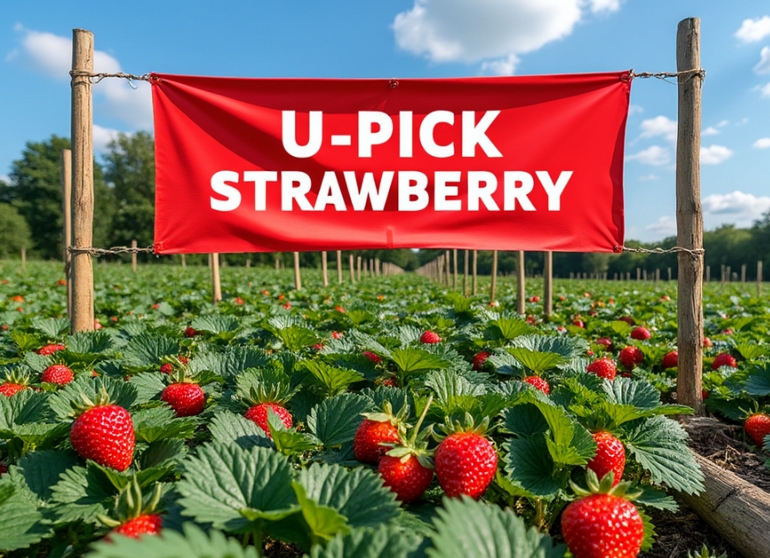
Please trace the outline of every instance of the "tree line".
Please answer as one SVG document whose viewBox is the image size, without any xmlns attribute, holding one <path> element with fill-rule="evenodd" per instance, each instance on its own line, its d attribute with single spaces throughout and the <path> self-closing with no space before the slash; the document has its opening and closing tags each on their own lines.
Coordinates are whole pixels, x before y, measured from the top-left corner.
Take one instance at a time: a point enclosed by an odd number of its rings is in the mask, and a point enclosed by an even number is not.
<svg viewBox="0 0 770 558">
<path fill-rule="evenodd" d="M 17 257 L 23 246 L 30 258 L 61 259 L 63 250 L 61 157 L 62 149 L 70 149 L 70 139 L 54 135 L 46 141 L 27 143 L 20 158 L 13 162 L 7 182 L 0 180 L 0 258 Z M 101 159 L 94 162 L 94 247 L 127 246 L 135 239 L 141 248 L 153 244 L 155 179 L 154 142 L 149 132 L 138 132 L 133 134 L 120 134 L 110 143 Z M 712 267 L 712 280 L 720 278 L 721 266 L 729 266 L 735 273 L 747 264 L 747 279 L 755 280 L 756 261 L 770 262 L 770 211 L 750 227 L 743 229 L 729 224 L 704 233 L 705 265 Z M 622 254 L 596 253 L 554 253 L 554 276 L 567 277 L 572 273 L 625 276 L 629 271 L 634 279 L 638 268 L 652 274 L 659 268 L 662 278 L 667 278 L 668 267 L 676 278 L 677 254 L 654 255 L 626 252 Z M 410 250 L 354 250 L 354 255 L 393 263 L 407 270 L 413 270 L 442 254 L 443 250 L 426 249 L 417 252 Z M 276 258 L 287 267 L 292 265 L 292 254 L 251 253 L 222 255 L 227 265 L 244 265 L 248 258 L 253 265 L 275 265 Z M 499 252 L 498 271 L 503 274 L 516 272 L 516 254 L 512 252 Z M 525 263 L 527 275 L 542 274 L 543 254 L 526 253 Z M 627 246 L 651 249 L 656 247 L 669 248 L 676 246 L 676 237 L 671 237 L 657 243 L 626 242 Z M 492 256 L 490 251 L 478 251 L 478 273 L 491 273 Z M 301 253 L 301 264 L 305 267 L 320 267 L 320 254 L 316 252 Z M 142 256 L 144 260 L 160 263 L 174 261 L 171 257 Z M 188 256 L 188 264 L 205 263 L 206 255 Z M 461 273 L 464 266 L 464 250 L 458 252 L 458 262 Z M 334 257 L 330 256 L 330 265 L 334 266 Z M 342 264 L 347 266 L 347 255 Z"/>
</svg>

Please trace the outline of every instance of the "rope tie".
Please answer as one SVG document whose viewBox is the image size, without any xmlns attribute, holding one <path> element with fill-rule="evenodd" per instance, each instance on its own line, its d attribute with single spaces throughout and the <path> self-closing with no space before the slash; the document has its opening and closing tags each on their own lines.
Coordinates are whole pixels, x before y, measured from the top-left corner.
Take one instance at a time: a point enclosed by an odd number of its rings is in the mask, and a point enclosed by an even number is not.
<svg viewBox="0 0 770 558">
<path fill-rule="evenodd" d="M 137 89 L 135 81 L 157 82 L 161 80 L 154 78 L 148 74 L 136 75 L 122 72 L 114 73 L 92 73 L 80 70 L 73 70 L 69 72 L 73 80 L 78 77 L 84 77 L 88 78 L 91 84 L 97 84 L 105 78 L 115 78 L 126 79 L 133 89 Z"/>
<path fill-rule="evenodd" d="M 154 247 L 152 246 L 141 248 L 139 247 L 135 248 L 123 246 L 112 247 L 108 249 L 89 247 L 77 247 L 69 246 L 67 250 L 72 255 L 86 254 L 95 257 L 104 255 L 136 253 L 154 253 Z"/>
<path fill-rule="evenodd" d="M 690 249 L 678 246 L 666 249 L 659 247 L 653 249 L 649 249 L 638 247 L 627 247 L 625 246 L 621 248 L 623 252 L 641 253 L 648 254 L 658 254 L 687 253 L 696 258 L 701 257 L 705 254 L 705 249 Z"/>
<path fill-rule="evenodd" d="M 632 70 L 630 74 L 631 79 L 638 78 L 646 79 L 651 78 L 655 78 L 673 84 L 678 84 L 669 80 L 668 78 L 677 78 L 681 76 L 690 76 L 681 83 L 686 83 L 698 76 L 702 80 L 704 80 L 706 75 L 705 69 L 699 68 L 698 69 L 694 69 L 677 72 L 659 72 L 655 73 L 645 72 L 641 72 L 637 73 Z"/>
</svg>

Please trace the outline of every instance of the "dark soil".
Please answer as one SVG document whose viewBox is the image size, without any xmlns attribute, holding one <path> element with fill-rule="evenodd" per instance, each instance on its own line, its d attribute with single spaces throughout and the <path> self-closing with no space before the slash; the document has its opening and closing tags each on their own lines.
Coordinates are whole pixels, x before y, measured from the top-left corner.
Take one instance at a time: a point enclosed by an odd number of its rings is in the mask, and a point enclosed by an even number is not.
<svg viewBox="0 0 770 558">
<path fill-rule="evenodd" d="M 741 427 L 722 423 L 712 418 L 687 419 L 684 425 L 690 436 L 690 446 L 694 451 L 718 465 L 770 493 L 770 470 L 765 466 L 765 462 L 770 456 L 764 456 L 747 443 Z M 700 549 L 704 543 L 713 551 L 717 552 L 716 556 L 723 552 L 730 558 L 742 558 L 741 554 L 734 549 L 688 507 L 680 502 L 680 509 L 678 513 L 658 512 L 651 515 L 658 535 L 652 550 L 641 555 L 650 558 L 687 558 L 688 552 Z"/>
</svg>

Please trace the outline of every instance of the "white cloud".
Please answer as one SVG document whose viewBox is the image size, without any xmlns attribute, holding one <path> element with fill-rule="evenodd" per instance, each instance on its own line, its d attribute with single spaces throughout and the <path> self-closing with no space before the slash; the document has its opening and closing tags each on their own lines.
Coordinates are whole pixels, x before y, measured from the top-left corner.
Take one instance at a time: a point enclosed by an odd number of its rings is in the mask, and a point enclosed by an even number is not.
<svg viewBox="0 0 770 558">
<path fill-rule="evenodd" d="M 512 54 L 507 57 L 483 62 L 481 68 L 482 72 L 489 72 L 496 75 L 513 75 L 517 65 L 521 59 L 517 55 Z"/>
<path fill-rule="evenodd" d="M 700 163 L 702 164 L 713 165 L 720 164 L 732 156 L 733 151 L 724 146 L 714 145 L 706 147 L 701 147 L 700 152 Z"/>
<path fill-rule="evenodd" d="M 520 55 L 537 50 L 548 43 L 568 36 L 587 12 L 611 12 L 620 9 L 620 0 L 473 0 L 415 0 L 412 8 L 397 15 L 393 23 L 396 43 L 403 50 L 426 57 L 433 62 L 484 62 L 484 70 L 510 74 L 515 68 Z"/>
<path fill-rule="evenodd" d="M 117 138 L 120 132 L 117 130 L 107 128 L 94 124 L 93 129 L 93 143 L 94 151 L 99 152 L 106 151 L 109 143 Z"/>
<path fill-rule="evenodd" d="M 6 58 L 10 61 L 15 61 L 50 77 L 61 80 L 70 80 L 69 72 L 71 68 L 72 43 L 70 38 L 62 37 L 46 32 L 29 30 L 17 24 L 16 31 L 23 34 L 20 49 L 15 49 Z M 142 82 L 135 84 L 138 89 L 133 89 L 125 79 L 107 78 L 92 87 L 97 107 L 104 108 L 106 115 L 119 119 L 137 128 L 152 129 L 151 91 L 148 83 Z M 122 71 L 121 66 L 117 59 L 103 51 L 96 50 L 94 54 L 94 73 L 117 73 Z"/>
<path fill-rule="evenodd" d="M 651 137 L 662 136 L 669 141 L 675 141 L 677 134 L 677 123 L 664 116 L 658 116 L 654 118 L 645 120 L 641 123 L 640 127 L 642 130 L 641 137 Z"/>
<path fill-rule="evenodd" d="M 631 104 L 633 105 L 630 105 L 628 110 L 628 114 L 631 115 L 644 112 L 644 108 L 640 106 Z"/>
<path fill-rule="evenodd" d="M 712 126 L 707 128 L 701 132 L 701 136 L 706 136 L 717 135 L 721 133 L 718 129 Z"/>
<path fill-rule="evenodd" d="M 770 137 L 766 137 L 768 138 L 761 138 L 755 141 L 753 145 L 754 148 L 761 149 L 765 149 L 770 148 Z"/>
<path fill-rule="evenodd" d="M 626 156 L 626 160 L 636 160 L 643 164 L 658 166 L 667 165 L 671 160 L 671 156 L 668 149 L 655 145 L 650 147 L 635 154 Z"/>
<path fill-rule="evenodd" d="M 760 60 L 754 68 L 754 71 L 758 74 L 766 74 L 770 73 L 770 47 L 766 46 L 762 48 L 760 55 Z"/>
<path fill-rule="evenodd" d="M 653 174 L 650 174 L 639 177 L 640 182 L 641 181 L 656 181 L 660 179 L 661 178 L 657 175 Z"/>
<path fill-rule="evenodd" d="M 656 222 L 646 226 L 645 229 L 649 231 L 659 238 L 666 238 L 677 234 L 677 227 L 675 218 L 668 216 L 661 216 Z"/>
<path fill-rule="evenodd" d="M 767 84 L 761 88 L 761 97 L 766 98 L 770 97 L 770 83 Z"/>
<path fill-rule="evenodd" d="M 757 196 L 739 191 L 726 194 L 712 194 L 703 199 L 702 204 L 704 216 L 704 221 L 708 221 L 709 228 L 720 224 L 731 223 L 739 227 L 749 227 L 765 213 L 770 209 L 770 197 L 764 196 Z"/>
<path fill-rule="evenodd" d="M 737 38 L 746 43 L 759 41 L 770 34 L 770 16 L 767 15 L 755 20 L 749 19 L 744 20 L 740 28 L 735 34 Z"/>
<path fill-rule="evenodd" d="M 717 125 L 717 127 L 724 127 L 728 125 L 729 123 L 729 121 L 727 120 L 721 120 Z"/>
</svg>

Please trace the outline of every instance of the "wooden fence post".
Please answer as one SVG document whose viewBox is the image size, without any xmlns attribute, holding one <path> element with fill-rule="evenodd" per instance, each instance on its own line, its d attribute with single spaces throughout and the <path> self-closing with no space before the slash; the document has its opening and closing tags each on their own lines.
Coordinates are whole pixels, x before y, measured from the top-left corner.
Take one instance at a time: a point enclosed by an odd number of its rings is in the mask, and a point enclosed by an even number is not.
<svg viewBox="0 0 770 558">
<path fill-rule="evenodd" d="M 525 260 L 524 251 L 517 251 L 517 312 L 521 315 L 525 314 L 526 311 L 525 306 L 526 301 L 525 298 Z"/>
<path fill-rule="evenodd" d="M 211 271 L 213 290 L 213 302 L 216 304 L 222 300 L 220 269 L 219 253 L 211 253 L 209 256 L 211 267 Z"/>
<path fill-rule="evenodd" d="M 328 267 L 327 254 L 326 250 L 321 252 L 322 268 L 322 276 L 323 286 L 326 287 L 328 286 Z"/>
<path fill-rule="evenodd" d="M 553 273 L 553 254 L 550 250 L 544 253 L 544 269 L 543 273 L 544 285 L 544 298 L 543 302 L 544 308 L 544 317 L 546 321 L 548 321 L 552 313 L 553 304 L 552 306 L 553 291 L 552 287 Z"/>
<path fill-rule="evenodd" d="M 677 346 L 679 358 L 678 362 L 677 403 L 693 407 L 697 415 L 702 413 L 703 308 L 702 304 L 703 254 L 703 229 L 702 206 L 700 196 L 700 177 L 699 158 L 700 146 L 702 74 L 684 72 L 700 72 L 700 19 L 688 18 L 678 23 L 676 56 L 678 77 L 678 119 L 676 175 L 677 221 L 677 244 L 682 247 L 698 253 L 682 252 L 678 253 L 678 333 Z"/>
<path fill-rule="evenodd" d="M 354 256 L 351 252 L 349 255 L 349 269 L 350 279 L 351 283 L 355 283 L 356 279 L 355 278 L 354 260 Z"/>
<path fill-rule="evenodd" d="M 467 297 L 467 286 L 469 271 L 469 250 L 465 249 L 464 252 L 464 264 L 463 287 L 463 295 Z"/>
<path fill-rule="evenodd" d="M 70 275 L 71 261 L 71 256 L 69 252 L 69 248 L 72 242 L 71 198 L 72 186 L 72 153 L 70 149 L 63 149 L 61 154 L 62 186 L 63 234 L 63 252 L 64 274 L 66 283 L 67 295 L 67 316 L 71 318 L 72 308 L 72 288 Z"/>
<path fill-rule="evenodd" d="M 91 248 L 93 236 L 93 213 L 94 209 L 93 166 L 92 86 L 90 77 L 94 68 L 94 35 L 87 30 L 73 29 L 72 72 L 71 139 L 73 159 L 73 190 L 72 194 L 73 202 L 73 249 Z M 72 279 L 72 312 L 70 316 L 70 334 L 94 330 L 93 264 L 91 254 L 84 252 L 75 252 L 72 257 L 71 275 Z"/>
<path fill-rule="evenodd" d="M 490 302 L 494 302 L 496 293 L 496 284 L 498 264 L 498 251 L 495 249 L 492 253 L 492 268 L 491 273 L 490 296 Z"/>
<path fill-rule="evenodd" d="M 132 253 L 131 251 L 132 270 L 135 274 L 137 271 L 137 254 L 136 250 L 138 245 L 136 240 L 135 239 L 131 241 L 131 245 Z"/>
<path fill-rule="evenodd" d="M 361 256 L 357 256 L 357 279 L 360 283 L 362 276 L 362 258 Z"/>
<path fill-rule="evenodd" d="M 458 274 L 458 250 L 453 248 L 453 279 L 452 286 L 453 290 L 457 290 Z"/>
<path fill-rule="evenodd" d="M 761 296 L 762 287 L 763 273 L 763 265 L 762 261 L 757 261 L 757 297 Z"/>
<path fill-rule="evenodd" d="M 339 285 L 343 282 L 342 259 L 342 251 L 337 249 L 336 253 L 337 275 Z"/>
<path fill-rule="evenodd" d="M 295 288 L 298 292 L 302 287 L 301 277 L 300 266 L 300 254 L 296 250 L 293 254 L 294 268 L 295 284 Z"/>
<path fill-rule="evenodd" d="M 745 284 L 746 279 L 746 275 L 747 265 L 746 264 L 742 264 L 741 267 L 741 283 L 744 284 Z"/>
<path fill-rule="evenodd" d="M 185 254 L 181 254 L 181 265 L 183 269 L 186 269 L 186 258 Z"/>
<path fill-rule="evenodd" d="M 477 261 L 478 251 L 473 249 L 472 260 L 472 291 L 471 293 L 474 297 L 477 293 Z"/>
</svg>

